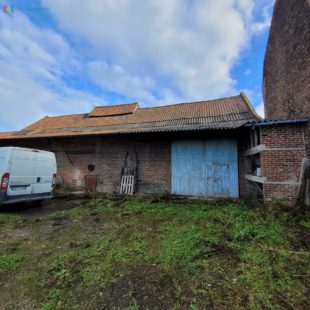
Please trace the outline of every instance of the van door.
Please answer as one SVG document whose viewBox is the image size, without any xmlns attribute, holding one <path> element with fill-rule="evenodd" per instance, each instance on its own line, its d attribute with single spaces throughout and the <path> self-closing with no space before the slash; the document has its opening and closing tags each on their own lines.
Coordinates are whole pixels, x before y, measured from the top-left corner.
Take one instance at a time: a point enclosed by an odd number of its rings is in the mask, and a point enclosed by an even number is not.
<svg viewBox="0 0 310 310">
<path fill-rule="evenodd" d="M 53 154 L 41 152 L 35 152 L 34 178 L 33 190 L 32 191 L 33 194 L 50 193 L 52 190 L 53 175 L 55 172 L 55 167 L 56 165 L 54 156 L 51 155 Z"/>
<path fill-rule="evenodd" d="M 7 193 L 8 196 L 14 196 L 31 195 L 32 191 L 32 186 L 34 179 L 33 177 L 34 173 L 34 166 L 35 154 L 30 150 L 17 149 L 13 149 L 10 161 L 10 170 L 9 168 L 10 178 Z"/>
</svg>

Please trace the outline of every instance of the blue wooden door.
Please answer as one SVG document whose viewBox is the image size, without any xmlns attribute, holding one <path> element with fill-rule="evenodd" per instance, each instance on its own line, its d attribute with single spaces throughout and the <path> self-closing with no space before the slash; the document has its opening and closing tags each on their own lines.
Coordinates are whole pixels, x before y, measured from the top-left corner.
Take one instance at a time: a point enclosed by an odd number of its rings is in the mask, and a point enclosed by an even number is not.
<svg viewBox="0 0 310 310">
<path fill-rule="evenodd" d="M 206 141 L 194 140 L 185 140 L 173 142 L 172 147 L 172 193 L 182 195 L 191 195 L 215 197 L 230 197 L 235 198 L 239 197 L 238 168 L 238 154 L 236 141 L 231 139 L 214 139 Z"/>
</svg>

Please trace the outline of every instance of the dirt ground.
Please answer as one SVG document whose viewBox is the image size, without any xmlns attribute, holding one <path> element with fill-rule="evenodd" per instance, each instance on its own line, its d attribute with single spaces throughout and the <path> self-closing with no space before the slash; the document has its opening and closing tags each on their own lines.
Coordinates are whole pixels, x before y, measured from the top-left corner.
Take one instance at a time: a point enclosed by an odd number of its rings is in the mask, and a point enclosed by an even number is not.
<svg viewBox="0 0 310 310">
<path fill-rule="evenodd" d="M 243 202 L 220 202 L 189 200 L 175 200 L 168 197 L 121 197 L 113 195 L 92 199 L 74 195 L 61 195 L 57 198 L 44 202 L 41 208 L 21 204 L 0 209 L 0 309 L 180 309 L 309 309 L 309 220 L 291 218 L 290 213 L 274 211 L 272 215 L 261 207 L 254 207 Z"/>
<path fill-rule="evenodd" d="M 34 204 L 28 203 L 21 203 L 10 205 L 2 206 L 0 210 L 3 214 L 7 213 L 8 214 L 21 216 L 27 218 L 42 218 L 47 216 L 56 211 L 68 210 L 72 208 L 80 206 L 80 205 L 88 202 L 90 200 L 87 198 L 83 199 L 81 195 L 77 196 L 78 199 L 64 198 L 55 199 L 49 200 L 44 201 L 39 207 Z"/>
</svg>

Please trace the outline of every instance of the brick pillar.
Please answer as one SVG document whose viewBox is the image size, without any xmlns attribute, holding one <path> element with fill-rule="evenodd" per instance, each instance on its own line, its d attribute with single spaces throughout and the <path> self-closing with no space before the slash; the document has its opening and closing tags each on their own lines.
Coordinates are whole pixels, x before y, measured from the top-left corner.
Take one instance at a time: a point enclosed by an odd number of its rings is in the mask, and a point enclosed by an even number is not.
<svg viewBox="0 0 310 310">
<path fill-rule="evenodd" d="M 262 173 L 265 178 L 263 186 L 264 201 L 279 200 L 291 204 L 296 203 L 298 195 L 301 168 L 302 164 L 302 159 L 306 156 L 304 136 L 304 126 L 300 125 L 279 125 L 277 126 L 265 126 L 261 127 L 260 134 L 261 143 L 264 147 L 261 156 Z"/>
</svg>

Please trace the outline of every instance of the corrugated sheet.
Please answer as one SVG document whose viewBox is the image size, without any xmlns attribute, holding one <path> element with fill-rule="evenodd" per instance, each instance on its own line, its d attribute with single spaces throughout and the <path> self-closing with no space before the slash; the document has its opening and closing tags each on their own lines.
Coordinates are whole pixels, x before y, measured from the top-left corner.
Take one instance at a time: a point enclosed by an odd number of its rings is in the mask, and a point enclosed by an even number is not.
<svg viewBox="0 0 310 310">
<path fill-rule="evenodd" d="M 285 119 L 266 119 L 259 121 L 253 121 L 249 122 L 244 126 L 249 127 L 253 127 L 270 126 L 285 125 L 304 124 L 308 122 L 310 120 L 307 118 L 289 118 Z"/>
<path fill-rule="evenodd" d="M 172 193 L 182 195 L 190 195 L 214 197 L 226 197 L 235 198 L 239 197 L 238 172 L 238 162 L 237 141 L 229 139 L 215 139 L 206 141 L 194 140 L 175 141 L 172 145 Z"/>
<path fill-rule="evenodd" d="M 61 137 L 89 135 L 100 135 L 120 133 L 166 132 L 173 131 L 199 130 L 216 129 L 232 129 L 240 127 L 249 122 L 254 121 L 259 119 L 243 95 L 208 101 L 195 102 L 164 106 L 148 108 L 137 108 L 137 104 L 132 104 L 113 107 L 97 107 L 92 111 L 94 117 L 89 117 L 90 114 L 67 115 L 56 117 L 46 117 L 18 132 L 8 135 L 0 136 L 0 139 L 14 139 L 54 137 Z M 114 113 L 128 113 L 133 110 L 132 114 L 120 115 Z"/>
<path fill-rule="evenodd" d="M 0 135 L 0 139 L 17 139 L 53 137 L 72 136 L 99 135 L 115 134 L 134 133 L 168 132 L 187 131 L 207 130 L 234 129 L 242 126 L 247 123 L 247 119 L 241 120 L 240 119 L 222 122 L 210 121 L 208 122 L 201 118 L 195 124 L 189 120 L 178 120 L 139 124 L 126 124 L 110 126 L 87 127 L 67 128 L 44 130 L 23 131 L 12 133 L 2 137 Z"/>
</svg>

